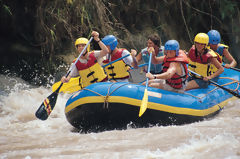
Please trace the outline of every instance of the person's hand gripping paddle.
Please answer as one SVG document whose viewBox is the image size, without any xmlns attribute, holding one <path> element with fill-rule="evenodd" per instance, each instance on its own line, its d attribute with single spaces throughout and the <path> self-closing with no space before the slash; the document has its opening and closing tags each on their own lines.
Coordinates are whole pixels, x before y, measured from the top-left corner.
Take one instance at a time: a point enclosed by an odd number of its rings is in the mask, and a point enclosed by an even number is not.
<svg viewBox="0 0 240 159">
<path fill-rule="evenodd" d="M 139 117 L 141 117 L 144 112 L 145 112 L 147 108 L 148 98 L 148 89 L 147 91 L 148 87 L 148 84 L 149 78 L 146 79 L 146 84 L 143 98 L 141 104 L 139 113 Z M 147 71 L 149 74 L 150 70 L 152 57 L 152 53 L 150 53 L 148 65 L 148 69 Z"/>
<path fill-rule="evenodd" d="M 61 88 L 63 84 L 62 82 L 59 87 L 50 95 L 45 99 L 36 112 L 35 115 L 38 119 L 45 120 L 46 120 L 54 108 L 56 103 L 59 92 L 59 91 Z M 69 70 L 65 76 L 67 78 L 68 76 L 71 72 L 74 65 L 76 65 L 77 62 L 81 56 L 85 51 L 92 40 L 93 38 L 92 36 L 78 57 L 74 64 Z"/>
</svg>

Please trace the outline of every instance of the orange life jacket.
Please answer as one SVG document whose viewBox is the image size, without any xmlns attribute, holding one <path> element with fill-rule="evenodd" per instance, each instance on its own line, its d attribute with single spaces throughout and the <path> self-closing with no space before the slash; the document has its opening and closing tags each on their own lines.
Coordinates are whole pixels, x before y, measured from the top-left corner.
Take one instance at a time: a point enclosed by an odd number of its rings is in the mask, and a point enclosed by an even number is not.
<svg viewBox="0 0 240 159">
<path fill-rule="evenodd" d="M 166 83 L 172 87 L 176 89 L 181 89 L 185 83 L 187 79 L 188 75 L 187 65 L 188 61 L 188 59 L 185 53 L 181 50 L 179 50 L 179 55 L 177 57 L 171 58 L 166 58 L 166 56 L 165 56 L 163 64 L 163 71 L 161 72 L 164 72 L 162 73 L 167 72 L 167 71 L 169 67 L 171 62 L 180 62 L 181 64 L 182 69 L 183 71 L 183 75 L 179 75 L 176 73 L 169 79 L 166 80 Z"/>
</svg>

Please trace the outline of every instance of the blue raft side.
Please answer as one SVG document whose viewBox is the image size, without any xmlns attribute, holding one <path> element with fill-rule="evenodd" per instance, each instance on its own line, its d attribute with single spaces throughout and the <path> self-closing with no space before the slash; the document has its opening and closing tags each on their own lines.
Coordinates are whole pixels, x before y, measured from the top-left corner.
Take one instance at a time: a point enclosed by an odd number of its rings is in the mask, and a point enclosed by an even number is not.
<svg viewBox="0 0 240 159">
<path fill-rule="evenodd" d="M 232 97 L 228 92 L 221 89 L 216 89 L 216 87 L 210 84 L 209 87 L 205 89 L 196 89 L 184 92 L 184 94 L 167 91 L 155 88 L 148 87 L 148 91 L 154 92 L 163 94 L 161 98 L 150 96 L 147 98 L 149 102 L 157 103 L 172 106 L 182 108 L 188 108 L 202 110 L 207 109 L 216 105 Z M 112 97 L 113 96 L 127 97 L 135 99 L 142 100 L 145 88 L 145 86 L 141 85 L 123 82 L 116 83 L 106 82 L 101 83 L 96 83 L 91 85 L 85 88 L 93 91 L 105 96 L 110 92 Z M 229 69 L 225 69 L 224 73 L 221 74 L 220 77 L 228 77 L 228 79 L 219 79 L 217 83 L 222 84 L 228 83 L 232 81 L 230 78 L 237 80 L 240 78 L 240 73 L 234 70 Z M 69 99 L 66 104 L 66 107 L 73 102 L 81 98 L 85 97 L 94 96 L 98 96 L 97 94 L 90 91 L 83 90 L 78 92 L 71 97 Z M 234 83 L 223 87 L 231 89 L 236 89 L 238 84 Z M 212 93 L 206 94 L 211 91 Z M 216 90 L 212 91 L 213 89 Z"/>
</svg>

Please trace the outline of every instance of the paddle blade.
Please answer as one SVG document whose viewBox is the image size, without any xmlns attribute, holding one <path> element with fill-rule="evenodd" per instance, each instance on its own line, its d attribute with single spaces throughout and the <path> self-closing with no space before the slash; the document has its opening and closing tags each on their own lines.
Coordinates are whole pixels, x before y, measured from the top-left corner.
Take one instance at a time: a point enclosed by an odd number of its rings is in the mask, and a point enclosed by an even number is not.
<svg viewBox="0 0 240 159">
<path fill-rule="evenodd" d="M 40 106 L 36 112 L 35 115 L 38 119 L 42 120 L 46 120 L 52 111 L 55 106 L 58 95 L 58 93 L 57 92 L 53 92 L 50 96 L 48 96 Z"/>
<path fill-rule="evenodd" d="M 59 91 L 59 92 L 68 93 L 72 93 L 78 91 L 82 89 L 80 82 L 80 78 L 78 77 L 74 77 L 76 78 L 71 78 L 69 81 L 69 82 L 63 84 L 60 90 Z M 57 90 L 61 83 L 61 81 L 54 83 L 52 87 L 52 90 L 53 92 Z"/>
<path fill-rule="evenodd" d="M 55 92 L 59 87 L 61 83 L 61 81 L 57 82 L 52 85 L 52 92 Z M 62 88 L 58 91 L 61 92 L 62 92 L 63 89 Z M 64 84 L 63 85 L 64 87 Z"/>
<path fill-rule="evenodd" d="M 144 94 L 140 108 L 139 115 L 140 118 L 144 112 L 145 112 L 147 108 L 148 98 L 148 93 L 147 89 L 145 89 Z"/>
</svg>

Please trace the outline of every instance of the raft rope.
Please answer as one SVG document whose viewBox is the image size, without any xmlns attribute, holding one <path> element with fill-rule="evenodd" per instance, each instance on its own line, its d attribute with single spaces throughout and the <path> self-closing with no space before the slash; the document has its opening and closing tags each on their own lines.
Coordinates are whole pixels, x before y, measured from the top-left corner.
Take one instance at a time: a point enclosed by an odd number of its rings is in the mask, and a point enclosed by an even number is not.
<svg viewBox="0 0 240 159">
<path fill-rule="evenodd" d="M 238 91 L 238 90 L 240 83 L 239 84 L 240 81 L 236 80 L 232 78 L 226 77 L 219 77 L 219 79 L 229 79 L 233 81 L 222 85 L 221 86 L 231 85 L 229 84 L 237 83 L 237 87 L 235 89 L 231 89 L 229 90 L 237 91 Z M 199 101 L 201 101 L 201 99 L 205 97 L 209 94 L 217 89 L 219 89 L 221 88 L 217 87 L 215 88 L 204 95 L 200 97 L 195 96 L 189 93 L 184 92 L 183 94 L 185 94 L 196 98 L 200 100 Z M 212 83 L 211 85 L 213 85 Z"/>
<path fill-rule="evenodd" d="M 95 91 L 85 88 L 81 89 L 84 90 L 86 90 L 96 94 L 102 97 L 103 97 L 104 101 L 104 103 L 103 107 L 108 109 L 109 103 L 108 101 L 109 97 L 110 96 L 111 96 L 113 92 L 114 92 L 118 89 L 126 85 L 131 84 L 133 83 L 127 83 L 123 84 L 116 88 L 112 91 L 110 92 L 111 87 L 118 82 L 115 82 L 111 84 L 108 89 L 107 94 L 106 96 L 103 95 Z M 221 79 L 229 79 L 233 81 L 222 85 L 221 86 L 231 85 L 229 84 L 237 83 L 237 87 L 235 89 L 231 89 L 229 90 L 238 91 L 239 85 L 240 85 L 239 81 L 232 78 L 226 77 L 218 77 Z M 192 94 L 184 92 L 183 94 L 191 96 L 197 98 L 201 103 L 201 99 L 205 97 L 212 92 L 220 88 L 217 87 L 215 88 L 204 95 L 200 97 L 192 95 Z M 221 109 L 223 109 L 220 106 L 218 107 Z M 137 84 L 141 85 L 140 83 Z"/>
<path fill-rule="evenodd" d="M 115 92 L 115 91 L 123 86 L 130 84 L 132 83 L 127 83 L 123 84 L 116 88 L 112 91 L 110 92 L 111 87 L 118 82 L 114 82 L 116 83 L 112 83 L 109 87 L 107 93 L 107 95 L 105 96 L 95 91 L 89 89 L 83 88 L 83 90 L 86 90 L 96 94 L 102 97 L 103 97 L 104 101 L 104 103 L 103 107 L 108 109 L 109 102 L 108 101 L 109 95 L 110 97 L 112 93 Z"/>
</svg>

